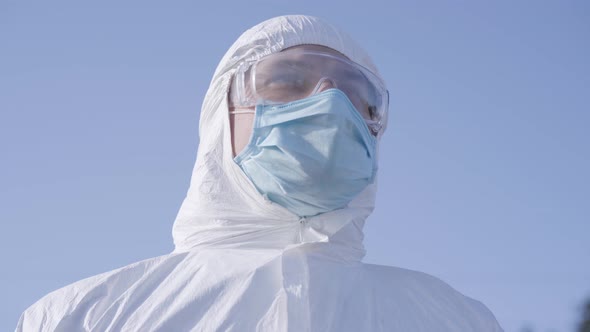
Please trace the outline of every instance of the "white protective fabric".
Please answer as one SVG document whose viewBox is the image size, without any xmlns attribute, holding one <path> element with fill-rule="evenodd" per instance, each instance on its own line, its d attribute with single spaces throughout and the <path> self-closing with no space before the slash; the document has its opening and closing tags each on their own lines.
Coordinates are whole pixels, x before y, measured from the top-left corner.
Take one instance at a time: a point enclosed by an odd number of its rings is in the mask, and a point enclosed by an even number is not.
<svg viewBox="0 0 590 332">
<path fill-rule="evenodd" d="M 362 227 L 374 206 L 376 186 L 372 184 L 344 209 L 301 220 L 287 210 L 263 198 L 233 161 L 228 116 L 227 95 L 231 77 L 238 63 L 245 59 L 256 59 L 294 45 L 315 44 L 327 46 L 342 53 L 352 60 L 376 72 L 367 54 L 344 33 L 324 21 L 308 16 L 284 16 L 268 20 L 245 32 L 224 56 L 215 73 L 202 107 L 200 123 L 200 144 L 189 190 L 174 224 L 173 233 L 176 248 L 173 253 L 132 264 L 116 270 L 82 280 L 51 293 L 40 300 L 22 314 L 15 331 L 376 331 L 502 331 L 492 313 L 481 303 L 464 296 L 436 278 L 419 272 L 361 263 L 364 254 Z"/>
</svg>

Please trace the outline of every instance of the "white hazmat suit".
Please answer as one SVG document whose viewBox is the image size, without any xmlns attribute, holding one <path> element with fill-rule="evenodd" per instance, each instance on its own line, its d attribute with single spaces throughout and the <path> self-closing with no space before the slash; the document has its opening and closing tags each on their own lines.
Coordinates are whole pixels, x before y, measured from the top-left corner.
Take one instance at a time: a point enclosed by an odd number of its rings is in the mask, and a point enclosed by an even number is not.
<svg viewBox="0 0 590 332">
<path fill-rule="evenodd" d="M 502 331 L 492 314 L 483 304 L 459 293 L 440 280 L 426 274 L 397 268 L 361 263 L 364 254 L 362 229 L 365 220 L 374 208 L 376 184 L 370 185 L 346 207 L 302 220 L 286 209 L 265 199 L 256 189 L 233 160 L 228 110 L 228 88 L 237 63 L 247 59 L 253 60 L 295 45 L 314 44 L 326 46 L 338 51 L 353 61 L 377 72 L 368 55 L 344 33 L 324 21 L 308 16 L 284 16 L 268 20 L 246 31 L 226 53 L 216 70 L 202 107 L 199 130 L 200 144 L 189 190 L 175 221 L 173 233 L 176 248 L 173 253 L 139 262 L 79 281 L 49 294 L 27 309 L 21 316 L 15 331 L 326 331 Z"/>
</svg>

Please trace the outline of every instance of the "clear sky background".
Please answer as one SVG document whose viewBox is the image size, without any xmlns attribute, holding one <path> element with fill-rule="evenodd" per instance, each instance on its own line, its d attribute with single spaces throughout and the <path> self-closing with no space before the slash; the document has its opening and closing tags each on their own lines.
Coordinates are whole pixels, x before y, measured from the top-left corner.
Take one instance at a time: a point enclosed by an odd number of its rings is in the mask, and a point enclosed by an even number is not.
<svg viewBox="0 0 590 332">
<path fill-rule="evenodd" d="M 322 17 L 348 31 L 371 54 L 389 85 L 391 95 L 390 124 L 382 144 L 377 208 L 366 225 L 366 261 L 418 270 L 437 276 L 465 294 L 487 304 L 506 331 L 573 331 L 584 299 L 590 297 L 590 106 L 590 1 L 527 1 L 509 0 L 487 1 L 320 1 L 316 0 L 188 1 L 35 1 L 0 0 L 0 262 L 0 331 L 13 330 L 21 312 L 43 295 L 76 280 L 172 251 L 171 225 L 187 190 L 198 144 L 198 120 L 201 103 L 216 65 L 229 46 L 246 29 L 272 16 L 303 13 Z"/>
</svg>

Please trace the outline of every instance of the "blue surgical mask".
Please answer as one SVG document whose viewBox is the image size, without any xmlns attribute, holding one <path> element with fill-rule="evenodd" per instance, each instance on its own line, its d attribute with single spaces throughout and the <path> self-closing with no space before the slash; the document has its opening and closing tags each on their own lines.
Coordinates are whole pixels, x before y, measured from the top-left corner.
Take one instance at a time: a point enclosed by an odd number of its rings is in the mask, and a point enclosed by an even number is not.
<svg viewBox="0 0 590 332">
<path fill-rule="evenodd" d="M 330 89 L 303 99 L 279 105 L 260 105 L 256 106 L 252 135 L 249 143 L 243 151 L 234 159 L 261 194 L 299 216 L 303 217 L 312 216 L 344 207 L 374 180 L 376 172 L 376 139 L 370 132 L 364 120 L 348 98 L 341 90 Z"/>
</svg>

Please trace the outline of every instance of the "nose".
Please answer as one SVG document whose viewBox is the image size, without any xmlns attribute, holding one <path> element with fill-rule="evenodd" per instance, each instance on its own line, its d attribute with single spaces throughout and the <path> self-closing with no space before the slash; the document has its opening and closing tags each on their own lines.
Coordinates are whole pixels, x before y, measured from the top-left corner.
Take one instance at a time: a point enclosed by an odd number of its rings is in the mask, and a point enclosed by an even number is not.
<svg viewBox="0 0 590 332">
<path fill-rule="evenodd" d="M 335 82 L 332 79 L 328 78 L 322 78 L 318 83 L 313 94 L 321 93 L 322 92 L 329 89 L 333 88 L 337 88 L 337 86 Z"/>
</svg>

